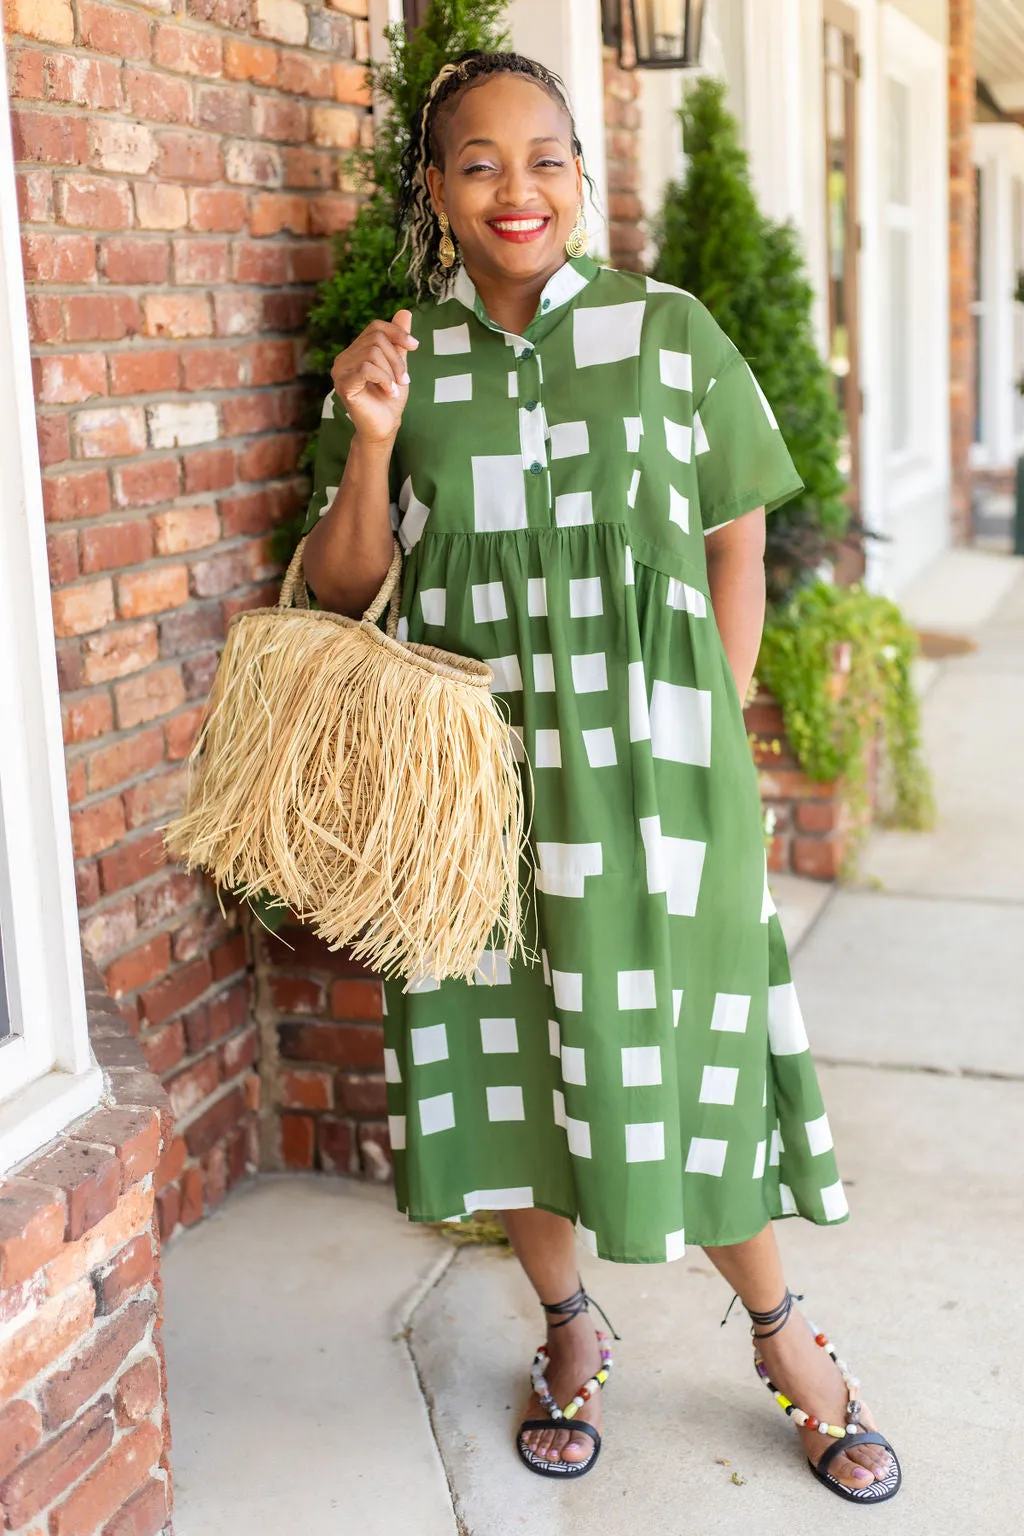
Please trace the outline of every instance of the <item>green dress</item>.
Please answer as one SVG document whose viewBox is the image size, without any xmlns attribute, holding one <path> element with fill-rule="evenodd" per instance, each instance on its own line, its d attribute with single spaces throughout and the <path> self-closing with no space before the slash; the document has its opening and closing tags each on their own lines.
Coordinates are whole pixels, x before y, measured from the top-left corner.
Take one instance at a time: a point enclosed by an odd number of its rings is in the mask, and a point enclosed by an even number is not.
<svg viewBox="0 0 1024 1536">
<path fill-rule="evenodd" d="M 511 966 L 501 950 L 486 951 L 478 981 L 386 985 L 385 1056 L 398 1205 L 416 1221 L 459 1219 L 476 1209 L 542 1208 L 572 1218 L 586 1247 L 613 1262 L 662 1262 L 682 1256 L 685 1244 L 732 1244 L 757 1234 L 771 1218 L 797 1213 L 823 1224 L 848 1215 L 780 925 L 767 886 L 760 800 L 741 709 L 709 600 L 703 535 L 752 509 L 783 503 L 801 486 L 767 401 L 743 358 L 695 297 L 646 277 L 599 267 L 586 257 L 570 259 L 550 280 L 523 337 L 492 325 L 464 269 L 447 298 L 414 311 L 410 390 L 392 461 L 392 516 L 405 552 L 401 635 L 485 660 L 531 768 L 539 964 Z M 335 497 L 353 428 L 334 393 L 326 399 L 307 530 Z"/>
</svg>

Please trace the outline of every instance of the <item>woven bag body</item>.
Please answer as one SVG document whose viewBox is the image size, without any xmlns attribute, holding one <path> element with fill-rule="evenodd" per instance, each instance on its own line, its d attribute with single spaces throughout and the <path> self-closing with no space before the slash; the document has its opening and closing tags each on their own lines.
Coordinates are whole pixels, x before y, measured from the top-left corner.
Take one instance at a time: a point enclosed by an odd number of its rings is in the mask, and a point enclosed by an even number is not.
<svg viewBox="0 0 1024 1536">
<path fill-rule="evenodd" d="M 525 847 L 523 792 L 510 731 L 490 695 L 491 670 L 481 662 L 396 638 L 402 554 L 396 541 L 391 567 L 377 598 L 361 620 L 308 608 L 300 544 L 283 583 L 279 606 L 245 612 L 232 619 L 191 761 L 186 808 L 164 834 L 170 852 L 244 897 L 270 896 L 294 912 L 334 948 L 348 944 L 357 958 L 390 977 L 472 977 L 490 941 L 512 953 L 523 952 L 521 862 Z M 388 607 L 387 633 L 377 626 Z"/>
</svg>

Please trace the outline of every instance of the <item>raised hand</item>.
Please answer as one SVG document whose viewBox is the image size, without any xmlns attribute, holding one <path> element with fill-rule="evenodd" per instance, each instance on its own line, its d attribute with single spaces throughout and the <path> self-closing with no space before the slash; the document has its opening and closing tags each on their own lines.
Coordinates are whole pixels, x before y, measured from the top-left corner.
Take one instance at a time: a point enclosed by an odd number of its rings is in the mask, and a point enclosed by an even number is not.
<svg viewBox="0 0 1024 1536">
<path fill-rule="evenodd" d="M 368 443 L 392 443 L 397 433 L 408 395 L 409 379 L 407 368 L 407 353 L 419 345 L 410 332 L 412 316 L 408 309 L 400 309 L 391 321 L 375 320 L 336 358 L 332 371 L 332 378 L 336 392 L 343 402 L 359 436 Z"/>
</svg>

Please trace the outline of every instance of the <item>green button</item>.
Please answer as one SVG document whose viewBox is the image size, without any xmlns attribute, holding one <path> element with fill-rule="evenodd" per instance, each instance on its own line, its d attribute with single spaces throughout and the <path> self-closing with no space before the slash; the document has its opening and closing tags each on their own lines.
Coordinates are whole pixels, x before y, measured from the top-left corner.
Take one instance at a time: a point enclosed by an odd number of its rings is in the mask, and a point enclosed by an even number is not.
<svg viewBox="0 0 1024 1536">
<path fill-rule="evenodd" d="M 522 360 L 530 360 L 534 355 L 534 349 L 531 347 L 526 347 L 520 355 Z"/>
<path fill-rule="evenodd" d="M 533 411 L 536 407 L 538 403 L 536 400 L 529 400 L 525 402 L 525 409 L 528 411 Z"/>
<path fill-rule="evenodd" d="M 536 475 L 541 473 L 543 469 L 542 463 L 535 461 L 530 466 L 530 472 Z"/>
<path fill-rule="evenodd" d="M 549 308 L 551 302 L 549 298 L 542 299 L 542 309 L 545 310 Z"/>
</svg>

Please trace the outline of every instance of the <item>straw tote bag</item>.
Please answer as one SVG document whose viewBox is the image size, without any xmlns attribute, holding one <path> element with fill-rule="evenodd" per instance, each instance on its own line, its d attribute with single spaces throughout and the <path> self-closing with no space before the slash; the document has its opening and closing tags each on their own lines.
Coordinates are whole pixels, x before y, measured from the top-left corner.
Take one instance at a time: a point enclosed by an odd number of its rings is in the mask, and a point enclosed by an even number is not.
<svg viewBox="0 0 1024 1536">
<path fill-rule="evenodd" d="M 270 896 L 293 911 L 334 948 L 349 944 L 355 957 L 389 977 L 473 977 L 487 943 L 524 954 L 521 861 L 526 851 L 523 792 L 510 730 L 489 692 L 493 672 L 483 662 L 397 639 L 402 553 L 396 540 L 391 565 L 380 591 L 361 621 L 309 607 L 299 546 L 285 576 L 278 606 L 240 613 L 231 622 L 192 757 L 186 808 L 164 833 L 169 851 L 243 897 Z M 386 634 L 377 625 L 387 606 Z"/>
</svg>

